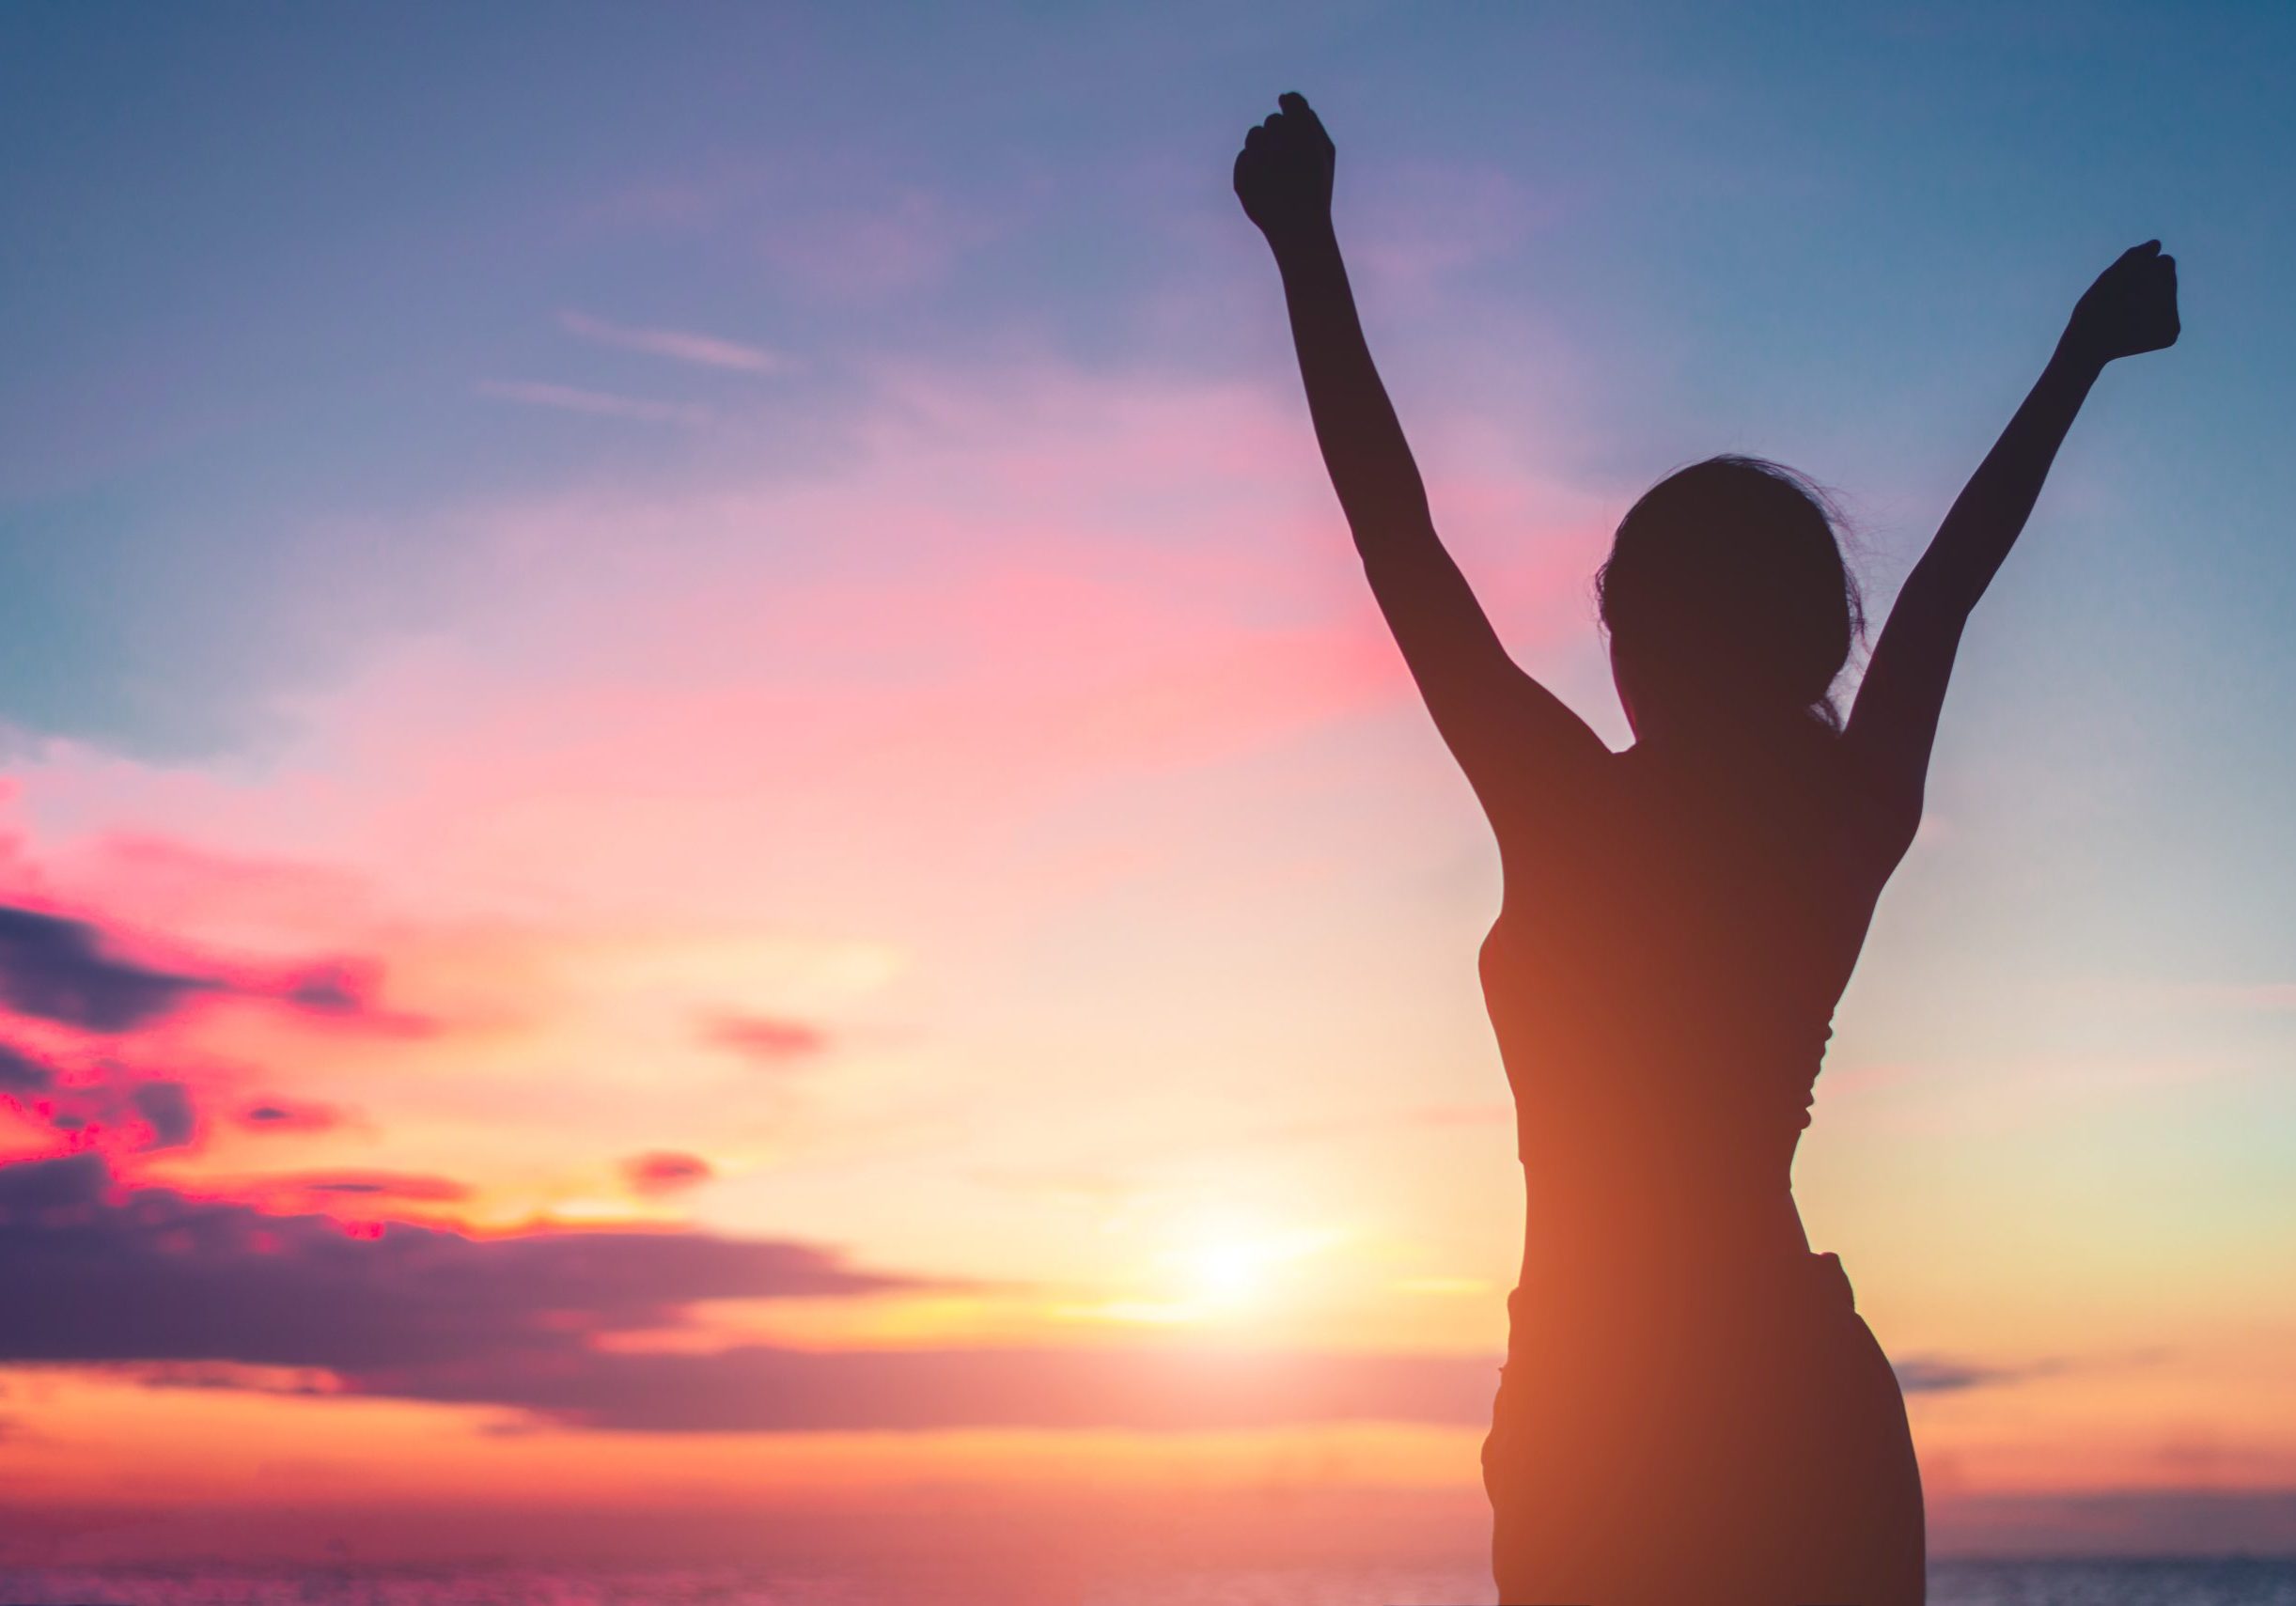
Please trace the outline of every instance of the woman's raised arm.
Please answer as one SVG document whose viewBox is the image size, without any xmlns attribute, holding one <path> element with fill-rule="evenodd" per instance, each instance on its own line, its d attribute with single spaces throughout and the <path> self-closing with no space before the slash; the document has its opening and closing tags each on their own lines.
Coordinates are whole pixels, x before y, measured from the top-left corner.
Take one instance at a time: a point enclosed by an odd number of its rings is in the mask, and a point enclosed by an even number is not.
<svg viewBox="0 0 2296 1606">
<path fill-rule="evenodd" d="M 1251 131 L 1235 164 L 1235 190 L 1248 216 L 1266 235 L 1281 273 L 1300 366 L 1319 444 L 1377 600 L 1442 736 L 1493 819 L 1515 816 L 1563 779 L 1555 773 L 1602 755 L 1601 742 L 1574 713 L 1514 664 L 1434 528 L 1421 476 L 1367 348 L 1331 219 L 1335 147 L 1304 99 L 1287 93 L 1277 113 Z"/>
<path fill-rule="evenodd" d="M 1878 787 L 1896 845 L 1901 851 L 1918 823 L 1929 755 L 1963 625 L 2026 523 L 2055 455 L 2092 385 L 2109 361 L 2171 346 L 2179 333 L 2174 260 L 2153 241 L 2132 248 L 2113 263 L 2082 297 L 2047 367 L 1946 516 L 1902 588 L 1870 661 L 1845 731 L 1845 742 Z"/>
</svg>

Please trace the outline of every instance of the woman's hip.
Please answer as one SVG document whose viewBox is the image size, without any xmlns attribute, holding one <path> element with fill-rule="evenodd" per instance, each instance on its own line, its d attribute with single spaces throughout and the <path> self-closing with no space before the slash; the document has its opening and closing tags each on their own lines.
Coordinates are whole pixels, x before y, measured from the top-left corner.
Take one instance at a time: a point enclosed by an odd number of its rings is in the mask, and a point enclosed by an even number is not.
<svg viewBox="0 0 2296 1606">
<path fill-rule="evenodd" d="M 1625 1318 L 1609 1302 L 1574 1325 L 1550 1297 L 1510 1301 L 1518 1318 L 1483 1453 L 1484 1480 L 1496 1514 L 1501 1582 L 1547 1579 L 1545 1599 L 1574 1598 L 1552 1588 L 1611 1578 L 1602 1599 L 1632 1598 L 1621 1581 L 1640 1569 L 1674 1587 L 1703 1578 L 1708 1598 L 1727 1578 L 1792 1582 L 1792 1587 L 1858 1586 L 1877 1600 L 1917 1599 L 1922 1524 L 1919 1480 L 1898 1385 L 1833 1256 L 1812 1256 L 1804 1279 L 1766 1302 L 1737 1296 L 1714 1302 L 1659 1303 Z M 1866 1594 L 1803 1597 L 1866 1600 Z"/>
</svg>

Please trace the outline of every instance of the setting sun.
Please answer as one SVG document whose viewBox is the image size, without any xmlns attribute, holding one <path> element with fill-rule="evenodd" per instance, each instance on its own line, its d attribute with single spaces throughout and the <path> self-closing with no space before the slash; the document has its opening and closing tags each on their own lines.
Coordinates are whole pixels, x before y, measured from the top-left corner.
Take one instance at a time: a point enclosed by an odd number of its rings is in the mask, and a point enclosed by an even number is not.
<svg viewBox="0 0 2296 1606">
<path fill-rule="evenodd" d="M 1174 1251 L 1168 1258 L 1185 1297 L 1208 1316 L 1237 1316 L 1282 1298 L 1293 1286 L 1302 1262 L 1338 1242 L 1337 1233 L 1304 1231 L 1275 1232 L 1248 1222 L 1228 1222 L 1206 1228 L 1195 1240 Z"/>
</svg>

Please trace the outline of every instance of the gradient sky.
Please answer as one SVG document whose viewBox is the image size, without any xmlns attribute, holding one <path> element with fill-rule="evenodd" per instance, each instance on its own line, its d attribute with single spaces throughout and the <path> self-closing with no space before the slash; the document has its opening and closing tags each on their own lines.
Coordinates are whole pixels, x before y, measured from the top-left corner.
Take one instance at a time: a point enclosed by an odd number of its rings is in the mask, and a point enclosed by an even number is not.
<svg viewBox="0 0 2296 1606">
<path fill-rule="evenodd" d="M 2153 235 L 2179 257 L 2185 339 L 2107 374 L 1961 657 L 1924 825 L 1842 1008 L 1796 1186 L 1907 1381 L 1941 1544 L 1953 1549 L 2296 1544 L 2296 860 L 2286 851 L 2296 674 L 2290 415 L 2294 16 L 2284 7 L 2053 7 L 1007 8 L 12 8 L 0 15 L 0 732 L 1 1489 L 15 1545 L 50 1508 L 141 1513 L 137 1553 L 241 1543 L 154 1512 L 311 1513 L 311 1536 L 380 1511 L 764 1513 L 1273 1489 L 1446 1517 L 1355 1533 L 1464 1535 L 1522 1222 L 1509 1114 L 1471 960 L 1497 901 L 1496 857 L 1377 624 L 1307 435 L 1272 268 L 1226 191 L 1233 148 L 1282 88 L 1308 93 L 1340 146 L 1339 216 L 1368 323 L 1450 539 L 1522 660 L 1621 742 L 1586 584 L 1617 516 L 1659 474 L 1721 449 L 1779 457 L 1842 491 L 1876 615 L 2101 266 Z"/>
</svg>

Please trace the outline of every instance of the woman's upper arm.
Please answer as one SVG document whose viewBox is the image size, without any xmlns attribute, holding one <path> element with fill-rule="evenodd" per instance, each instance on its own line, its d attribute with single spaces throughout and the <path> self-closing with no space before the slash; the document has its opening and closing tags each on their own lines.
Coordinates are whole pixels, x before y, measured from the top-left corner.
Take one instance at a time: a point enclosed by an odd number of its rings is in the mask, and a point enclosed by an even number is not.
<svg viewBox="0 0 2296 1606">
<path fill-rule="evenodd" d="M 1367 554 L 1366 572 L 1436 727 L 1495 824 L 1504 828 L 1579 785 L 1580 777 L 1609 751 L 1572 709 L 1512 662 L 1463 577 L 1429 530 L 1423 545 L 1413 542 L 1408 561 L 1382 562 Z"/>
<path fill-rule="evenodd" d="M 1909 842 L 1922 813 L 1928 771 L 1943 705 L 1970 608 L 1959 596 L 1917 569 L 1902 591 L 1871 656 L 1844 729 L 1843 745 L 1861 781 L 1882 812 L 1885 824 Z"/>
<path fill-rule="evenodd" d="M 1598 764 L 1611 755 L 1593 730 L 1546 688 L 1509 662 L 1488 693 L 1470 708 L 1435 712 L 1437 726 L 1503 841 L 1516 840 L 1526 829 L 1535 836 L 1541 826 L 1568 816 L 1572 802 L 1585 791 Z"/>
</svg>

